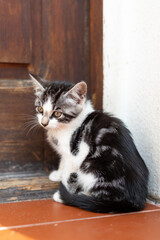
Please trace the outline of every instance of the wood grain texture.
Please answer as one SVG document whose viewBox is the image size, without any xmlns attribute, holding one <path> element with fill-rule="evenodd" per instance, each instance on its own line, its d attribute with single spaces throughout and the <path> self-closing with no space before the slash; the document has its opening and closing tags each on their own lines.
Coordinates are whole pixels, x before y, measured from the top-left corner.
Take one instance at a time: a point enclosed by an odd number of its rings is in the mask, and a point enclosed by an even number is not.
<svg viewBox="0 0 160 240">
<path fill-rule="evenodd" d="M 42 58 L 44 50 L 45 42 L 43 44 L 42 39 L 43 28 L 42 23 L 42 1 L 40 0 L 30 0 L 30 10 L 31 28 L 31 40 L 30 38 L 31 46 L 31 60 L 29 65 L 28 66 L 28 70 L 35 73 L 36 74 L 40 74 L 42 77 L 43 73 L 42 70 L 41 70 L 45 64 Z"/>
<path fill-rule="evenodd" d="M 16 79 L 28 79 L 28 74 L 27 65 L 25 64 L 21 64 L 11 63 L 13 64 L 7 63 L 0 63 L 0 80 L 3 79 L 3 80 L 6 79 L 11 79 L 9 80 Z"/>
<path fill-rule="evenodd" d="M 90 78 L 89 76 L 90 82 L 89 86 L 90 84 L 91 97 L 93 104 L 96 109 L 100 109 L 102 108 L 103 88 L 103 55 L 102 50 L 103 52 L 103 45 L 102 47 L 103 41 L 102 37 L 103 35 L 103 19 L 102 15 L 103 5 L 103 1 L 101 0 L 90 0 Z"/>
<path fill-rule="evenodd" d="M 9 81 L 4 81 L 0 82 L 0 107 L 1 111 L 0 118 L 0 140 L 1 144 L 0 153 L 0 166 L 1 172 L 14 172 L 27 171 L 25 172 L 34 171 L 41 171 L 44 169 L 43 156 L 44 151 L 43 146 L 44 141 L 42 129 L 41 129 L 33 134 L 32 132 L 27 135 L 29 129 L 25 129 L 25 123 L 30 120 L 30 117 L 34 115 L 34 111 L 33 90 L 29 86 L 29 82 L 28 82 L 18 80 L 13 82 L 13 84 Z"/>
<path fill-rule="evenodd" d="M 21 200 L 37 198 L 43 198 L 51 195 L 52 190 L 48 188 L 47 178 L 48 172 L 58 167 L 58 158 L 46 141 L 44 133 L 42 129 L 36 132 L 32 132 L 27 135 L 29 129 L 24 131 L 24 125 L 28 118 L 22 114 L 27 114 L 34 115 L 34 97 L 31 82 L 28 78 L 28 71 L 32 71 L 52 81 L 57 80 L 65 80 L 73 82 L 84 80 L 88 83 L 89 95 L 91 97 L 95 107 L 100 109 L 102 106 L 102 90 L 103 86 L 102 82 L 103 78 L 102 69 L 102 0 L 15 0 L 0 0 L 0 84 L 0 107 L 1 111 L 0 118 L 0 175 L 10 176 L 12 179 L 4 179 L 3 184 L 9 187 L 1 189 L 2 199 L 7 196 L 8 201 Z M 38 178 L 34 181 L 30 178 L 28 178 L 28 174 L 34 175 L 35 173 L 39 176 L 45 176 L 38 186 Z M 22 188 L 20 183 L 23 178 L 25 182 Z M 40 184 L 43 188 L 43 194 L 41 194 Z M 18 177 L 16 181 L 12 178 Z M 29 179 L 25 180 L 25 176 Z M 29 180 L 32 182 L 30 186 Z M 32 189 L 36 190 L 36 194 Z"/>
<path fill-rule="evenodd" d="M 15 177 L 15 175 L 10 176 L 10 177 L 3 175 L 0 176 L 0 203 L 12 202 L 19 201 L 23 201 L 39 199 L 43 199 L 52 198 L 52 196 L 55 191 L 58 187 L 58 183 L 49 181 L 48 176 L 44 174 L 22 174 L 18 175 L 18 173 Z"/>
<path fill-rule="evenodd" d="M 44 161 L 45 171 L 48 172 L 52 171 L 54 168 L 54 170 L 58 169 L 59 163 L 60 158 L 59 157 L 57 153 L 53 150 L 47 141 L 44 141 Z"/>
<path fill-rule="evenodd" d="M 65 0 L 42 0 L 42 38 L 43 48 L 42 63 L 40 71 L 41 75 L 52 81 L 57 80 L 64 80 L 74 82 L 84 80 L 88 83 L 89 73 L 89 17 L 89 1 Z M 45 153 L 44 151 L 46 169 L 51 170 L 54 165 L 54 167 L 58 165 L 58 160 L 56 156 L 50 148 L 46 142 L 45 144 Z"/>
<path fill-rule="evenodd" d="M 30 1 L 28 0 L 0 0 L 0 62 L 3 63 L 29 63 L 30 61 Z"/>
<path fill-rule="evenodd" d="M 89 68 L 89 54 L 88 37 L 89 31 L 88 20 L 89 3 L 88 1 L 68 0 L 42 0 L 42 14 L 43 44 L 44 50 L 43 57 L 43 61 L 46 65 L 44 75 L 49 79 L 53 80 L 57 79 L 60 80 L 64 80 L 76 82 L 83 80 L 88 80 Z"/>
</svg>

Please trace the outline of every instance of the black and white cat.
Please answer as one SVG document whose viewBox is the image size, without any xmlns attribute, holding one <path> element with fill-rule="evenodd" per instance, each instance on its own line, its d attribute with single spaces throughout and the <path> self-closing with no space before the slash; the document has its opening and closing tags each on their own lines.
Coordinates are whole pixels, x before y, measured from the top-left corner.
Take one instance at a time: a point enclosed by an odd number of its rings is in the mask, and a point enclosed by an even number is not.
<svg viewBox="0 0 160 240">
<path fill-rule="evenodd" d="M 144 162 L 136 148 L 129 131 L 121 121 L 109 114 L 94 110 L 90 101 L 86 98 L 87 90 L 87 86 L 85 82 L 80 82 L 76 84 L 65 82 L 52 82 L 42 79 L 38 76 L 31 74 L 34 85 L 36 98 L 35 103 L 37 114 L 37 118 L 40 125 L 46 129 L 48 142 L 56 150 L 60 157 L 60 162 L 59 169 L 50 174 L 49 179 L 53 181 L 61 181 L 60 186 L 58 191 L 53 195 L 53 199 L 58 202 L 77 207 L 90 211 L 107 213 L 110 212 L 121 212 L 138 211 L 143 209 L 145 205 L 147 195 L 148 171 Z"/>
</svg>

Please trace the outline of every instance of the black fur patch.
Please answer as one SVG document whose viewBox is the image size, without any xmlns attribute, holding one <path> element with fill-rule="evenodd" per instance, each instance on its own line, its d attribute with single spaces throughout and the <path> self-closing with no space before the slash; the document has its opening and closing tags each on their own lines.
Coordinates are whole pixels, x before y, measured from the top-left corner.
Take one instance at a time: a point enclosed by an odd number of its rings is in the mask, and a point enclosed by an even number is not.
<svg viewBox="0 0 160 240">
<path fill-rule="evenodd" d="M 90 152 L 80 167 L 80 170 L 85 173 L 93 173 L 97 179 L 97 182 L 90 191 L 90 195 L 94 198 L 98 199 L 101 201 L 126 202 L 131 207 L 127 209 L 131 212 L 134 208 L 139 209 L 143 208 L 147 195 L 148 171 L 144 162 L 137 150 L 129 131 L 120 120 L 106 113 L 100 111 L 96 111 L 89 114 L 80 127 L 73 133 L 70 144 L 72 154 L 76 156 L 79 150 L 79 146 L 82 140 L 90 146 Z M 81 203 L 77 203 L 72 204 L 77 206 Z M 122 208 L 116 211 L 123 211 L 123 205 Z M 108 209 L 107 204 L 105 209 Z M 88 205 L 88 211 L 90 208 Z"/>
</svg>

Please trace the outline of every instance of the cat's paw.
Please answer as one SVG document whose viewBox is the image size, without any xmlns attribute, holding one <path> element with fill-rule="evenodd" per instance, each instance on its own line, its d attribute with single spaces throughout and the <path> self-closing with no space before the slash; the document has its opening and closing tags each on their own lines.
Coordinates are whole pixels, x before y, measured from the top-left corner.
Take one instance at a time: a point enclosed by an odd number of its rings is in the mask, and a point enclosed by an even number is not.
<svg viewBox="0 0 160 240">
<path fill-rule="evenodd" d="M 49 180 L 57 182 L 61 181 L 61 175 L 60 171 L 56 170 L 58 171 L 52 171 L 49 176 Z"/>
<path fill-rule="evenodd" d="M 61 200 L 60 192 L 58 191 L 56 191 L 53 196 L 53 200 L 60 203 L 63 203 L 62 198 Z"/>
</svg>

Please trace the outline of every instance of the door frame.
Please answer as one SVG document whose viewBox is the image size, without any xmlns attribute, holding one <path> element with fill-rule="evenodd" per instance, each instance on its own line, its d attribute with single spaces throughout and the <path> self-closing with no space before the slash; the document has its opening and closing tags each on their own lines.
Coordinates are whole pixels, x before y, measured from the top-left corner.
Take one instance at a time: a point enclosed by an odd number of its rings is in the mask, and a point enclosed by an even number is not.
<svg viewBox="0 0 160 240">
<path fill-rule="evenodd" d="M 90 0 L 90 21 L 89 19 L 90 25 L 90 69 L 89 71 L 90 83 L 91 99 L 93 104 L 96 109 L 102 109 L 103 105 L 103 0 Z"/>
</svg>

